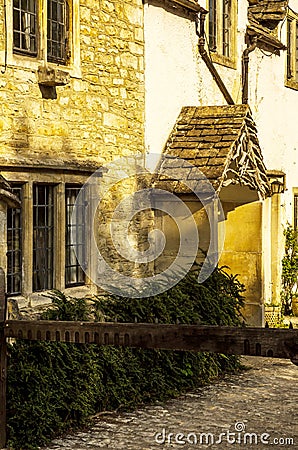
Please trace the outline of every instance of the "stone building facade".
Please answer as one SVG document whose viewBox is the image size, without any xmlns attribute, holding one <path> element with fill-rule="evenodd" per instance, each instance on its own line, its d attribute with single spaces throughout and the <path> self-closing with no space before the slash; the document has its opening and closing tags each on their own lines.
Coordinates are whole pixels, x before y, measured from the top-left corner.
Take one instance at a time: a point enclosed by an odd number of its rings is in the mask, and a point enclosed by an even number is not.
<svg viewBox="0 0 298 450">
<path fill-rule="evenodd" d="M 295 113 L 297 102 L 297 36 L 296 32 L 298 1 L 234 0 L 178 1 L 174 2 L 147 0 L 145 6 L 146 128 L 145 132 L 147 153 L 170 153 L 175 151 L 176 157 L 188 159 L 208 176 L 210 172 L 210 165 L 218 164 L 219 176 L 228 165 L 228 161 L 213 160 L 218 153 L 211 152 L 204 168 L 198 161 L 203 161 L 206 156 L 206 143 L 200 134 L 193 145 L 191 134 L 199 127 L 199 119 L 192 121 L 186 143 L 187 132 L 177 137 L 177 127 L 182 119 L 181 109 L 187 107 L 209 107 L 208 121 L 216 116 L 216 106 L 248 103 L 250 108 L 269 182 L 272 186 L 271 194 L 263 196 L 259 190 L 250 191 L 250 198 L 245 198 L 235 191 L 228 199 L 223 190 L 217 190 L 226 213 L 225 228 L 225 242 L 220 262 L 230 267 L 233 273 L 238 273 L 247 287 L 245 315 L 250 324 L 261 325 L 268 317 L 269 306 L 280 306 L 281 280 L 281 264 L 284 248 L 283 230 L 288 222 L 297 226 L 297 135 Z M 215 120 L 205 134 L 219 134 Z M 185 143 L 183 148 L 173 144 L 173 137 Z M 193 199 L 189 198 L 190 208 L 200 209 L 193 205 Z M 223 147 L 217 135 L 218 148 Z M 200 17 L 204 22 L 202 32 Z M 168 227 L 165 220 L 164 230 Z M 168 234 L 173 236 L 173 229 Z"/>
<path fill-rule="evenodd" d="M 21 2 L 8 0 L 0 9 L 0 62 L 1 68 L 0 87 L 1 107 L 0 130 L 0 162 L 1 174 L 9 182 L 14 194 L 20 199 L 21 207 L 8 209 L 7 225 L 1 222 L 1 264 L 7 274 L 7 291 L 9 295 L 18 299 L 21 305 L 39 301 L 39 293 L 45 290 L 66 288 L 71 293 L 81 288 L 85 293 L 90 292 L 91 284 L 82 272 L 74 255 L 70 237 L 72 225 L 83 233 L 85 207 L 83 203 L 76 223 L 70 223 L 70 214 L 80 188 L 93 172 L 116 158 L 144 154 L 144 43 L 143 6 L 141 0 L 115 1 L 42 0 Z"/>
<path fill-rule="evenodd" d="M 70 223 L 69 217 L 80 188 L 98 168 L 100 176 L 106 177 L 105 165 L 120 157 L 137 157 L 138 163 L 145 164 L 145 156 L 166 154 L 187 159 L 209 176 L 223 203 L 226 233 L 220 263 L 228 265 L 234 273 L 239 273 L 247 288 L 245 314 L 250 324 L 264 324 L 265 306 L 280 304 L 281 276 L 281 260 L 283 252 L 283 225 L 298 219 L 298 186 L 296 177 L 297 141 L 295 106 L 297 102 L 298 72 L 296 24 L 298 20 L 298 0 L 203 0 L 199 3 L 195 0 L 44 0 L 7 0 L 0 8 L 0 92 L 2 113 L 0 119 L 0 172 L 13 189 L 14 201 L 21 201 L 21 207 L 8 207 L 7 222 L 2 218 L 3 239 L 0 243 L 1 264 L 7 273 L 7 293 L 21 304 L 35 303 L 42 292 L 55 288 L 74 294 L 94 292 L 94 285 L 83 273 L 74 257 L 70 234 L 74 226 L 82 235 L 86 205 L 83 199 L 77 222 Z M 114 207 L 112 196 L 100 218 L 100 239 L 105 249 L 109 241 L 103 237 Z M 147 216 L 141 233 L 134 231 L 134 239 L 144 246 L 146 239 L 144 228 L 152 226 L 152 218 Z M 141 270 L 140 266 L 115 259 L 113 254 L 111 260 L 118 267 L 137 272 Z M 170 239 L 167 244 L 171 255 L 176 237 L 172 230 L 161 220 L 161 226 Z M 196 214 L 200 207 L 193 198 L 185 196 L 185 200 Z M 181 120 L 192 134 L 177 135 Z M 203 220 L 198 214 L 198 225 L 205 240 Z M 135 188 L 131 185 L 123 187 L 123 193 Z M 229 176 L 236 166 L 236 177 Z M 8 204 L 2 200 L 4 213 Z M 247 142 L 247 149 L 238 143 Z M 173 147 L 175 138 L 179 144 Z"/>
</svg>

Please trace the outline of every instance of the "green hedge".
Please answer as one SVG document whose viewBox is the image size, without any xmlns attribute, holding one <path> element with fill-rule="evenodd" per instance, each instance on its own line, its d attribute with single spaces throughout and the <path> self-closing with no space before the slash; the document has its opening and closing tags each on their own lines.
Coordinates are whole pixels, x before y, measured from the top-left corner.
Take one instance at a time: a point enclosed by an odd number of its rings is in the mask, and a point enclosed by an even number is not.
<svg viewBox="0 0 298 450">
<path fill-rule="evenodd" d="M 10 347 L 10 359 L 8 371 L 8 423 L 9 445 L 15 449 L 29 450 L 45 444 L 54 436 L 63 431 L 85 425 L 89 417 L 97 411 L 132 408 L 143 403 L 166 399 L 177 395 L 183 390 L 207 383 L 214 377 L 239 369 L 240 365 L 238 357 L 203 353 L 147 350 L 45 342 L 29 342 L 19 340 Z M 197 284 L 197 270 L 190 273 L 176 286 L 169 291 L 154 297 L 139 299 L 130 299 L 112 296 L 95 299 L 91 312 L 95 319 L 114 320 L 126 322 L 193 323 L 228 325 L 240 325 L 242 321 L 239 312 L 243 302 L 242 294 L 244 289 L 237 279 L 226 274 L 223 269 L 217 269 L 203 285 Z M 90 311 L 84 299 L 66 298 L 61 292 L 55 292 L 51 295 L 54 308 L 44 315 L 44 319 L 73 320 L 90 320 Z"/>
</svg>

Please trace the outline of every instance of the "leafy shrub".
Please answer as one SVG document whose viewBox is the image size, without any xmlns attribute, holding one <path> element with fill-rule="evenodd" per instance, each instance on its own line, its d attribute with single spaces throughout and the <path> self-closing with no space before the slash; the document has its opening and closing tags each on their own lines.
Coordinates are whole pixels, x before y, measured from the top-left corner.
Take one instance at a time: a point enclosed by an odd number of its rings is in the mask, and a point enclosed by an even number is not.
<svg viewBox="0 0 298 450">
<path fill-rule="evenodd" d="M 125 322 L 136 322 L 153 323 L 157 321 L 161 323 L 175 323 L 213 325 L 241 325 L 242 319 L 240 310 L 243 305 L 243 297 L 244 287 L 235 276 L 227 274 L 223 268 L 217 268 L 203 284 L 197 282 L 199 267 L 197 267 L 188 273 L 184 279 L 171 289 L 154 297 L 139 298 L 125 298 L 112 295 L 97 299 L 94 306 L 94 313 L 97 320 Z M 48 317 L 54 317 L 55 313 L 51 312 Z"/>
<path fill-rule="evenodd" d="M 93 396 L 99 394 L 98 390 L 101 386 L 101 380 L 102 376 L 96 353 L 92 347 L 51 342 L 28 342 L 20 340 L 10 348 L 10 360 L 8 378 L 8 428 L 10 445 L 27 450 L 44 443 L 59 430 L 84 422 L 93 407 Z"/>
<path fill-rule="evenodd" d="M 284 231 L 285 239 L 285 252 L 284 256 L 282 260 L 282 290 L 281 294 L 282 304 L 282 313 L 287 315 L 292 313 L 292 302 L 294 297 L 297 297 L 298 291 L 298 231 L 293 228 L 293 227 L 289 225 Z"/>
<path fill-rule="evenodd" d="M 14 449 L 34 449 L 39 445 L 43 445 L 56 434 L 85 424 L 89 416 L 98 411 L 125 408 L 132 408 L 144 402 L 163 400 L 176 395 L 183 390 L 207 383 L 213 378 L 227 372 L 239 369 L 240 363 L 237 357 L 217 354 L 122 348 L 52 342 L 28 342 L 20 340 L 10 347 L 10 360 L 8 374 L 8 421 L 9 443 Z M 154 297 L 134 299 L 111 296 L 96 298 L 91 309 L 87 307 L 84 299 L 75 299 L 67 297 L 59 291 L 51 294 L 53 308 L 44 315 L 44 319 L 71 320 L 89 320 L 91 312 L 95 319 L 114 320 L 121 322 L 144 322 L 233 325 L 240 325 L 241 319 L 239 312 L 243 302 L 242 294 L 244 289 L 236 278 L 225 273 L 223 269 L 217 269 L 204 284 L 200 285 L 197 282 L 198 268 L 188 274 L 180 283 L 167 292 Z"/>
</svg>

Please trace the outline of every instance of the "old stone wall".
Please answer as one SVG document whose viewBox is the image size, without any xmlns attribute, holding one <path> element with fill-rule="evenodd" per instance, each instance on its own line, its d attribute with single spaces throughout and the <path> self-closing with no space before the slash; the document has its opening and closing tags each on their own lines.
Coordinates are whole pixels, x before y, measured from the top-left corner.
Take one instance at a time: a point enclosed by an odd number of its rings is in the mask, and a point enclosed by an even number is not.
<svg viewBox="0 0 298 450">
<path fill-rule="evenodd" d="M 19 303 L 27 307 L 27 299 L 31 306 L 41 301 L 39 294 L 33 293 L 32 279 L 34 254 L 32 245 L 33 213 L 33 183 L 49 183 L 54 186 L 55 204 L 53 275 L 53 287 L 62 291 L 65 287 L 65 184 L 82 185 L 95 170 L 119 158 L 135 156 L 142 160 L 144 149 L 144 46 L 143 7 L 142 0 L 70 0 L 70 53 L 65 65 L 47 62 L 46 21 L 47 1 L 37 0 L 38 48 L 36 57 L 13 52 L 13 6 L 11 0 L 7 0 L 0 7 L 0 170 L 8 181 L 23 184 L 22 221 L 22 296 L 17 297 Z M 0 251 L 1 266 L 5 267 L 6 252 L 5 231 Z M 112 201 L 107 207 L 103 222 L 109 221 L 115 207 Z M 110 246 L 111 261 L 117 260 L 117 251 Z M 87 273 L 86 288 L 94 289 Z M 101 234 L 101 243 L 110 239 Z M 87 263 L 91 265 L 95 262 L 91 260 Z M 135 189 L 133 182 L 130 190 Z M 122 194 L 118 192 L 118 201 Z"/>
<path fill-rule="evenodd" d="M 43 58 L 17 55 L 12 55 L 12 19 L 10 15 L 11 2 L 7 3 L 5 31 L 3 3 L 0 8 L 0 61 L 1 65 L 0 90 L 1 109 L 0 126 L 0 164 L 4 166 L 9 165 L 34 166 L 42 164 L 60 166 L 67 162 L 71 164 L 85 164 L 89 162 L 99 166 L 119 155 L 125 155 L 143 151 L 144 102 L 143 33 L 143 13 L 141 0 L 124 1 L 84 0 L 74 5 L 73 20 L 80 22 L 72 25 L 79 29 L 73 44 L 73 54 L 68 66 L 50 64 L 71 74 L 69 84 L 52 88 L 43 88 L 38 84 L 37 69 L 44 63 Z"/>
</svg>

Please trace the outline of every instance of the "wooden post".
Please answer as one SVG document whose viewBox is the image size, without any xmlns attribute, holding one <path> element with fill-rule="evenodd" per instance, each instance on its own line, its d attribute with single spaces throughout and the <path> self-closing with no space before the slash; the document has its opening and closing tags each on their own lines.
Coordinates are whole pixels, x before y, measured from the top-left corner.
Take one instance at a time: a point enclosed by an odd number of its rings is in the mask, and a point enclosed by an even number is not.
<svg viewBox="0 0 298 450">
<path fill-rule="evenodd" d="M 0 448 L 4 448 L 6 444 L 6 391 L 7 369 L 7 348 L 6 339 L 4 335 L 4 323 L 6 319 L 6 308 L 5 285 L 5 277 L 4 270 L 0 267 Z"/>
</svg>

